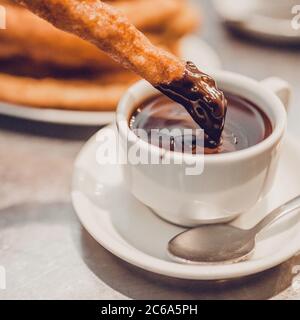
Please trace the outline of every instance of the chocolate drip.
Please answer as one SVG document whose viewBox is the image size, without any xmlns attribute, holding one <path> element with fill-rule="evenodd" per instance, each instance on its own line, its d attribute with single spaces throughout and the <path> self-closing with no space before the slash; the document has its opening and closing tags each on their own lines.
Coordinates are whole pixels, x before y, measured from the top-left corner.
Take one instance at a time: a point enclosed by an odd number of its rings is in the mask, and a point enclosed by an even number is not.
<svg viewBox="0 0 300 320">
<path fill-rule="evenodd" d="M 223 93 L 223 92 L 218 89 L 213 78 L 202 72 L 191 62 L 187 62 L 184 76 L 179 80 L 174 81 L 169 84 L 163 84 L 155 87 L 168 97 L 184 106 L 196 123 L 204 130 L 205 136 L 205 147 L 210 148 L 216 148 L 221 144 L 222 132 L 224 128 L 225 119 L 227 107 L 227 102 Z"/>
</svg>

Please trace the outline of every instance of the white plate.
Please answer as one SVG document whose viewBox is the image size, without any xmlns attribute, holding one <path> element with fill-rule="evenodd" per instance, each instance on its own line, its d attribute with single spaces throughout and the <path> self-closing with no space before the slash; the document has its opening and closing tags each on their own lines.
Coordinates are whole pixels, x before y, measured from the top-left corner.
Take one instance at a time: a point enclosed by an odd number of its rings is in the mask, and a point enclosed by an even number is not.
<svg viewBox="0 0 300 320">
<path fill-rule="evenodd" d="M 216 9 L 218 13 L 227 24 L 236 29 L 240 30 L 258 38 L 276 43 L 285 43 L 289 44 L 296 43 L 300 44 L 300 29 L 298 30 L 293 29 L 291 23 L 292 19 L 295 15 L 292 14 L 292 7 L 298 2 L 291 0 L 288 1 L 284 0 L 277 1 L 265 0 L 245 0 L 237 2 L 236 0 L 213 0 Z"/>
<path fill-rule="evenodd" d="M 0 114 L 26 119 L 51 123 L 77 125 L 104 125 L 110 123 L 114 120 L 115 112 L 92 112 L 65 110 L 35 108 L 0 102 Z M 221 68 L 221 63 L 219 58 L 215 51 L 207 44 L 199 38 L 195 36 L 188 36 L 182 40 L 181 49 L 181 55 L 187 60 L 191 60 L 205 71 L 209 72 L 209 71 Z"/>
<path fill-rule="evenodd" d="M 124 187 L 121 171 L 119 165 L 98 165 L 96 159 L 97 148 L 102 144 L 97 138 L 101 138 L 102 130 L 84 146 L 75 163 L 72 191 L 72 199 L 74 207 L 82 224 L 91 235 L 105 248 L 118 257 L 140 268 L 159 274 L 171 277 L 186 279 L 211 280 L 235 278 L 260 272 L 273 267 L 289 259 L 300 250 L 300 217 L 296 216 L 281 221 L 265 232 L 258 242 L 255 253 L 249 261 L 230 265 L 222 265 L 200 266 L 179 264 L 171 261 L 167 255 L 166 248 L 168 240 L 183 230 L 183 229 L 163 221 L 148 208 L 134 198 Z M 235 225 L 246 228 L 258 221 L 267 213 L 279 205 L 300 193 L 300 173 L 299 169 L 300 157 L 300 148 L 293 138 L 287 137 L 285 144 L 278 174 L 274 187 L 267 199 L 262 202 L 235 222 Z M 115 148 L 112 143 L 111 148 Z"/>
</svg>

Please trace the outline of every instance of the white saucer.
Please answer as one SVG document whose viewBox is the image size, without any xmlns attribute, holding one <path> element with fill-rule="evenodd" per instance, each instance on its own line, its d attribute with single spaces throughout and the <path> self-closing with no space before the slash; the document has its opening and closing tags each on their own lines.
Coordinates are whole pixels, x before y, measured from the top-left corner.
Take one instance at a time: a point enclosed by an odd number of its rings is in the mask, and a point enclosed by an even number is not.
<svg viewBox="0 0 300 320">
<path fill-rule="evenodd" d="M 113 112 L 93 112 L 51 109 L 34 108 L 26 106 L 22 106 L 14 104 L 0 102 L 0 114 L 36 121 L 61 124 L 94 126 L 92 125 L 105 125 L 113 121 L 115 113 Z M 184 59 L 194 61 L 195 64 L 204 71 L 209 72 L 209 71 L 221 68 L 221 62 L 216 52 L 205 42 L 195 36 L 187 36 L 182 40 L 181 49 L 181 54 Z"/>
<path fill-rule="evenodd" d="M 256 0 L 245 0 L 238 2 L 235 0 L 213 0 L 215 8 L 223 20 L 230 26 L 246 33 L 252 36 L 276 43 L 283 43 L 287 44 L 300 43 L 300 29 L 298 30 L 293 29 L 291 22 L 293 17 L 292 12 L 292 8 L 296 3 L 291 3 L 280 0 L 280 2 L 276 1 Z"/>
<path fill-rule="evenodd" d="M 72 199 L 74 207 L 82 224 L 91 235 L 104 247 L 118 257 L 134 265 L 146 270 L 166 276 L 185 279 L 211 280 L 235 278 L 260 272 L 273 267 L 287 260 L 296 254 L 300 249 L 300 217 L 296 215 L 288 219 L 284 219 L 265 232 L 258 243 L 255 253 L 249 261 L 230 265 L 203 265 L 199 266 L 179 264 L 171 261 L 167 255 L 166 248 L 168 240 L 184 229 L 170 224 L 162 220 L 148 208 L 134 198 L 125 188 L 123 184 L 121 171 L 119 165 L 99 165 L 96 161 L 96 152 L 101 143 L 97 142 L 104 131 L 100 131 L 89 140 L 80 153 L 75 164 L 72 189 Z M 278 174 L 274 187 L 268 198 L 237 220 L 234 224 L 246 228 L 251 226 L 274 208 L 300 193 L 300 173 L 299 169 L 300 157 L 300 145 L 291 137 L 287 137 L 285 144 Z"/>
</svg>

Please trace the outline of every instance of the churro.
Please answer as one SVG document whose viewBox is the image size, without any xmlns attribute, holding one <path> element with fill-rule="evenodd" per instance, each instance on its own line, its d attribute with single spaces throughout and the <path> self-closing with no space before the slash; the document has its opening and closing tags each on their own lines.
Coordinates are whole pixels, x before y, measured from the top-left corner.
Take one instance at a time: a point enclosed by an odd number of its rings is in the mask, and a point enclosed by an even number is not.
<svg viewBox="0 0 300 320">
<path fill-rule="evenodd" d="M 8 26 L 6 31 L 0 34 L 0 58 L 16 57 L 27 58 L 38 61 L 42 63 L 57 65 L 62 67 L 79 68 L 91 66 L 100 70 L 120 69 L 119 65 L 115 63 L 105 54 L 99 50 L 93 45 L 73 35 L 57 29 L 47 22 L 20 6 L 13 5 L 12 3 L 0 0 L 0 4 L 5 4 L 7 15 L 7 22 Z M 193 19 L 190 15 L 191 8 L 184 5 L 185 1 L 171 0 L 159 0 L 160 6 L 159 15 L 157 11 L 158 0 L 144 0 L 140 1 L 132 0 L 124 2 L 115 1 L 114 4 L 121 8 L 129 17 L 129 19 L 134 21 L 139 24 L 142 28 L 148 26 L 149 30 L 146 32 L 146 36 L 155 44 L 172 52 L 178 55 L 176 48 L 180 37 L 192 31 L 197 25 L 198 17 L 194 15 Z M 182 11 L 178 9 L 182 7 Z"/>
<path fill-rule="evenodd" d="M 119 10 L 107 4 L 97 0 L 79 1 L 81 0 L 52 0 L 48 1 L 30 0 L 17 0 L 16 2 L 24 5 L 29 9 L 62 30 L 73 33 L 86 40 L 94 44 L 109 55 L 111 58 L 124 67 L 133 71 L 154 85 L 171 82 L 182 78 L 185 71 L 185 63 L 170 53 L 154 46 L 141 32 L 137 30 Z"/>
<path fill-rule="evenodd" d="M 16 41 L 13 39 L 1 39 L 0 54 L 0 59 L 14 58 L 24 58 L 41 63 L 49 64 L 63 68 L 90 68 L 100 70 L 119 70 L 120 66 L 116 63 L 104 53 L 91 44 L 76 38 L 76 41 L 64 42 L 57 42 L 58 37 L 51 38 L 48 36 L 42 41 L 35 37 L 36 34 L 31 37 L 29 32 L 25 38 L 25 33 L 23 39 L 24 40 Z M 149 38 L 157 45 L 177 55 L 180 53 L 179 48 L 180 40 L 171 38 L 164 38 L 154 35 L 149 35 Z M 26 41 L 26 37 L 31 40 Z"/>
<path fill-rule="evenodd" d="M 205 147 L 216 148 L 220 145 L 222 132 L 224 127 L 227 103 L 223 93 L 218 89 L 214 80 L 209 76 L 199 71 L 192 62 L 185 63 L 173 55 L 153 45 L 142 33 L 138 31 L 120 11 L 98 0 L 50 0 L 46 1 L 34 0 L 15 0 L 24 5 L 32 11 L 62 30 L 73 33 L 94 44 L 105 52 L 118 63 L 147 80 L 160 91 L 175 101 L 183 105 L 193 118 L 205 132 Z"/>
<path fill-rule="evenodd" d="M 119 65 L 115 63 L 106 55 L 91 44 L 73 35 L 57 29 L 49 23 L 33 14 L 21 6 L 5 0 L 0 0 L 0 4 L 6 6 L 9 27 L 5 33 L 0 33 L 0 72 L 2 81 L 6 80 L 6 86 L 0 87 L 0 100 L 21 105 L 43 108 L 51 108 L 87 110 L 114 110 L 120 97 L 126 90 L 138 77 L 130 73 L 121 71 Z M 143 24 L 143 15 L 140 11 L 139 17 L 141 25 L 148 26 L 149 30 L 148 36 L 152 42 L 178 55 L 179 51 L 179 42 L 178 38 L 184 30 L 189 31 L 183 24 L 178 33 L 174 34 L 170 28 L 157 27 L 155 23 L 163 25 L 159 19 L 150 24 L 151 15 L 147 14 L 149 21 Z M 167 4 L 160 7 L 160 16 L 170 19 L 174 22 L 179 16 L 180 11 L 174 17 L 174 5 L 171 11 Z M 114 4 L 119 5 L 132 17 L 137 11 L 131 9 L 138 1 L 133 0 L 125 2 L 114 1 Z M 157 6 L 154 1 L 143 0 L 138 7 L 142 10 L 142 5 L 152 5 L 152 16 Z M 73 91 L 80 91 L 80 94 L 73 95 Z M 89 93 L 96 92 L 98 87 L 98 95 Z M 183 16 L 188 8 L 184 7 Z M 55 99 L 52 98 L 55 91 Z M 129 9 L 125 10 L 128 4 Z"/>
<path fill-rule="evenodd" d="M 113 111 L 119 100 L 127 89 L 129 84 L 135 82 L 138 78 L 131 74 L 115 74 L 87 80 L 69 79 L 62 79 L 48 78 L 38 79 L 29 77 L 12 75 L 4 73 L 0 73 L 0 100 L 22 105 L 40 108 L 51 108 L 77 110 L 96 111 Z"/>
</svg>

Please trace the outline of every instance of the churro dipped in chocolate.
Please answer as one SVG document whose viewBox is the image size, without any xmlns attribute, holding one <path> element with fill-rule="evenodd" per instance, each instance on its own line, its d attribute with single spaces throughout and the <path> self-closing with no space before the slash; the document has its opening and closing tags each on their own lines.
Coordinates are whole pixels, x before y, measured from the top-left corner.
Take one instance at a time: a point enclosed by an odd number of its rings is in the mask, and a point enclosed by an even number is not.
<svg viewBox="0 0 300 320">
<path fill-rule="evenodd" d="M 221 137 L 224 126 L 224 121 L 226 113 L 226 100 L 222 92 L 217 89 L 215 81 L 207 75 L 201 72 L 190 62 L 186 63 L 168 52 L 154 46 L 146 36 L 136 29 L 120 11 L 99 0 L 16 0 L 15 2 L 23 5 L 41 17 L 47 20 L 57 27 L 65 31 L 70 32 L 92 43 L 105 52 L 118 63 L 138 74 L 170 98 L 183 105 L 194 119 L 205 132 L 205 147 L 216 148 L 221 142 Z"/>
<path fill-rule="evenodd" d="M 205 147 L 213 149 L 217 148 L 221 143 L 222 133 L 224 128 L 227 106 L 227 102 L 223 93 L 223 92 L 218 89 L 216 83 L 212 77 L 202 72 L 191 62 L 187 62 L 186 65 L 184 75 L 178 80 L 174 80 L 167 84 L 160 84 L 156 88 L 173 100 L 183 105 L 197 124 L 204 130 L 205 138 Z"/>
</svg>

